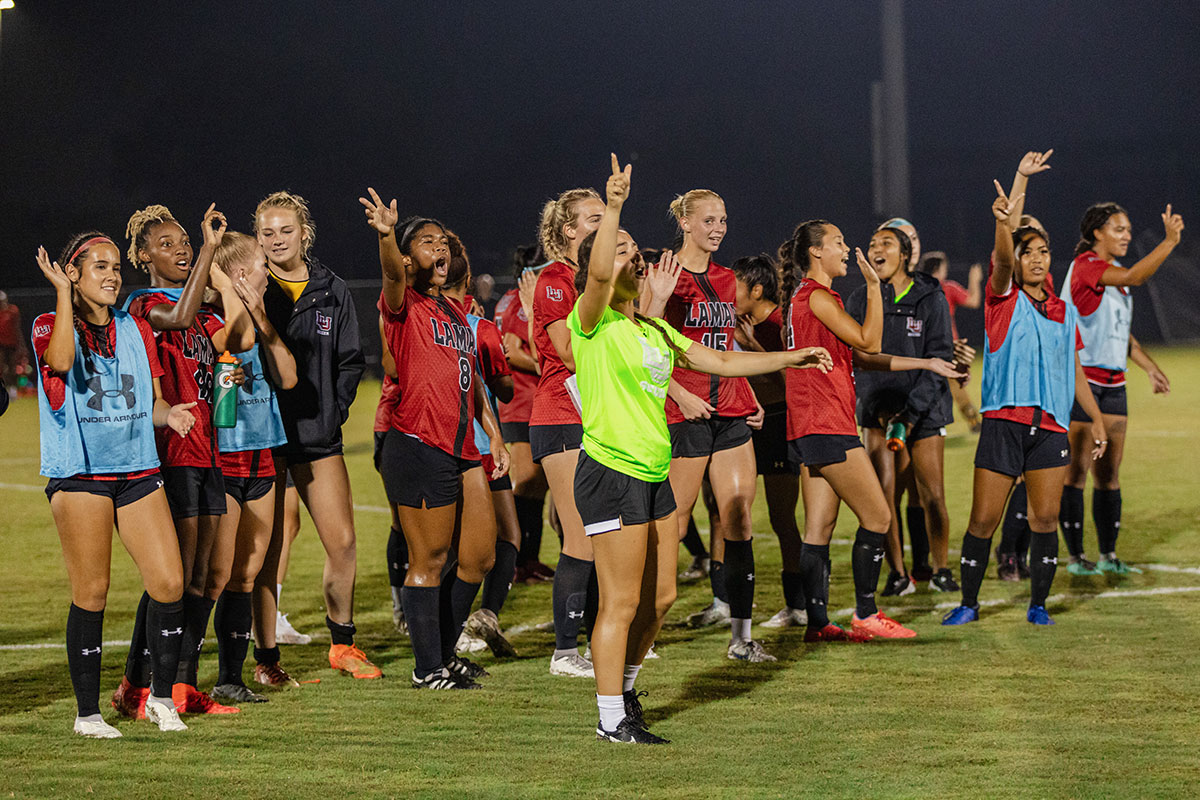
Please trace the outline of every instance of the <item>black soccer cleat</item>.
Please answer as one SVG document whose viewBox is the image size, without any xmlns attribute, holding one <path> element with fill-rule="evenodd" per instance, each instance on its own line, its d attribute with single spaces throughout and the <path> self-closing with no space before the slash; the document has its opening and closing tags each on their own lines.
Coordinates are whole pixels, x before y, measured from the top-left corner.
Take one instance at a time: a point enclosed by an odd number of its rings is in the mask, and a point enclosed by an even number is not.
<svg viewBox="0 0 1200 800">
<path fill-rule="evenodd" d="M 423 678 L 418 678 L 414 673 L 412 677 L 412 687 L 416 689 L 455 690 L 482 689 L 481 685 L 468 678 L 461 678 L 450 673 L 447 669 L 443 668 L 442 670 L 433 672 Z"/>
<path fill-rule="evenodd" d="M 447 662 L 446 667 L 454 678 L 465 679 L 472 681 L 481 677 L 489 677 L 490 675 L 484 668 L 464 657 L 455 655 Z"/>
<path fill-rule="evenodd" d="M 619 743 L 654 744 L 669 744 L 669 740 L 659 737 L 645 729 L 637 726 L 627 716 L 618 725 L 614 731 L 605 731 L 602 725 L 598 723 L 596 730 L 597 739 L 604 741 Z"/>
<path fill-rule="evenodd" d="M 644 719 L 642 706 L 638 698 L 649 695 L 644 691 L 639 691 L 632 689 L 623 692 L 624 706 L 626 717 L 634 725 L 645 730 L 649 727 Z"/>
</svg>

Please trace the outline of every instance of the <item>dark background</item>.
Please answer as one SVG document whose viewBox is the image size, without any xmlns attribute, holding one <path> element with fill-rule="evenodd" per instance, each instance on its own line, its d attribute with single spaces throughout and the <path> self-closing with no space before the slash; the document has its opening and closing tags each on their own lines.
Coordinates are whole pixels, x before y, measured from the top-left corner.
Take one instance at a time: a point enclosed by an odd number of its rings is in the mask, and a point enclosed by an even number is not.
<svg viewBox="0 0 1200 800">
<path fill-rule="evenodd" d="M 399 201 L 401 212 L 435 215 L 460 232 L 477 270 L 507 273 L 507 251 L 533 238 L 541 202 L 572 185 L 604 186 L 610 150 L 634 163 L 632 196 L 623 220 L 644 247 L 668 244 L 674 231 L 665 209 L 673 194 L 701 186 L 724 196 L 731 222 L 720 260 L 776 247 L 799 220 L 822 215 L 841 225 L 852 245 L 865 245 L 873 227 L 869 84 L 881 76 L 877 2 L 692 2 L 582 3 L 75 3 L 17 0 L 17 9 L 3 12 L 0 89 L 0 288 L 45 286 L 32 258 L 39 243 L 56 255 L 71 233 L 95 226 L 121 238 L 129 213 L 150 203 L 166 203 L 196 238 L 203 209 L 214 200 L 236 229 L 247 230 L 256 201 L 274 189 L 288 188 L 308 198 L 317 224 L 316 255 L 347 279 L 377 276 L 375 241 L 355 200 L 369 184 Z M 992 178 L 1008 184 L 1023 151 L 1055 147 L 1052 172 L 1034 179 L 1027 207 L 1048 226 L 1061 281 L 1087 204 L 1112 199 L 1127 206 L 1144 249 L 1161 239 L 1160 211 L 1170 201 L 1189 223 L 1183 254 L 1200 231 L 1200 25 L 1200 3 L 990 2 L 909 2 L 905 7 L 912 214 L 925 248 L 947 250 L 957 278 L 990 251 Z M 1163 334 L 1147 303 L 1140 303 L 1136 331 L 1151 339 Z M 26 307 L 26 326 L 38 301 L 26 292 L 11 293 Z M 375 299 L 364 287 L 359 305 Z"/>
</svg>

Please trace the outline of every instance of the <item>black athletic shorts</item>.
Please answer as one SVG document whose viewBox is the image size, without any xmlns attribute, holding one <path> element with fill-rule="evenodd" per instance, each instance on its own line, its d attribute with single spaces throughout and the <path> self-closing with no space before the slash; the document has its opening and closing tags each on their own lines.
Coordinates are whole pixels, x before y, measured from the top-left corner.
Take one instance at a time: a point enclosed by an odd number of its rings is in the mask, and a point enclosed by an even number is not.
<svg viewBox="0 0 1200 800">
<path fill-rule="evenodd" d="M 164 485 L 162 475 L 157 472 L 139 478 L 108 480 L 73 477 L 67 478 L 50 478 L 44 491 L 49 499 L 58 491 L 73 492 L 85 492 L 111 498 L 116 509 L 133 503 L 151 494 Z"/>
<path fill-rule="evenodd" d="M 233 498 L 236 503 L 241 506 L 262 498 L 271 490 L 275 482 L 274 477 L 237 477 L 225 475 L 224 482 L 226 495 Z"/>
<path fill-rule="evenodd" d="M 787 415 L 786 402 L 766 407 L 762 430 L 752 431 L 752 438 L 759 475 L 795 475 L 788 458 L 788 445 L 786 433 Z"/>
<path fill-rule="evenodd" d="M 530 427 L 528 422 L 500 422 L 501 433 L 506 443 L 512 444 L 518 442 L 530 443 Z"/>
<path fill-rule="evenodd" d="M 200 516 L 219 516 L 226 513 L 225 482 L 220 469 L 211 467 L 165 466 L 161 468 L 166 494 L 173 518 L 182 519 Z"/>
<path fill-rule="evenodd" d="M 539 464 L 544 457 L 558 453 L 580 449 L 582 442 L 583 429 L 581 424 L 559 424 L 555 425 L 530 425 L 528 429 L 528 436 L 531 447 L 532 460 Z"/>
<path fill-rule="evenodd" d="M 490 491 L 495 492 L 512 490 L 512 485 L 510 476 L 512 471 L 507 472 L 500 478 L 496 480 L 492 480 L 491 476 L 495 467 L 494 461 L 490 453 L 483 453 L 481 456 L 481 462 Z"/>
<path fill-rule="evenodd" d="M 863 446 L 859 436 L 828 434 L 811 434 L 795 439 L 789 440 L 787 444 L 789 459 L 793 470 L 799 475 L 801 466 L 817 467 L 844 462 L 848 451 Z"/>
<path fill-rule="evenodd" d="M 374 446 L 373 451 L 373 463 L 377 472 L 381 472 L 381 462 L 384 442 L 386 437 L 386 431 L 376 431 L 373 435 Z"/>
<path fill-rule="evenodd" d="M 1102 414 L 1123 416 L 1127 416 L 1127 398 L 1125 385 L 1115 386 L 1105 386 L 1089 383 L 1088 385 Z M 1090 418 L 1077 401 L 1073 405 L 1070 416 L 1071 422 L 1091 422 Z"/>
<path fill-rule="evenodd" d="M 340 437 L 336 442 L 320 446 L 294 446 L 288 443 L 274 449 L 272 454 L 275 458 L 284 460 L 290 464 L 310 463 L 331 456 L 343 454 L 343 444 Z"/>
<path fill-rule="evenodd" d="M 382 473 L 388 500 L 398 505 L 416 508 L 437 508 L 457 503 L 460 492 L 461 474 L 469 469 L 479 466 L 480 462 L 456 457 L 395 429 L 387 431 L 382 453 Z"/>
<path fill-rule="evenodd" d="M 906 436 L 905 442 L 913 442 L 935 436 L 945 437 L 947 433 L 945 426 L 930 421 L 927 417 L 923 417 L 913 424 Z M 882 430 L 878 424 L 863 424 L 860 418 L 860 424 L 864 429 L 871 428 L 869 429 Z"/>
<path fill-rule="evenodd" d="M 1011 421 L 984 417 L 975 458 L 975 467 L 989 470 L 1015 478 L 1028 471 L 1066 466 L 1070 461 L 1068 435 Z"/>
<path fill-rule="evenodd" d="M 747 424 L 744 417 L 723 417 L 713 416 L 706 420 L 701 419 L 670 424 L 669 428 L 673 458 L 709 457 L 714 453 L 740 446 L 751 439 L 752 431 Z"/>
<path fill-rule="evenodd" d="M 644 481 L 602 465 L 581 451 L 574 476 L 574 490 L 576 505 L 584 525 L 585 533 L 590 536 L 616 530 L 622 525 L 637 525 L 663 518 L 676 509 L 676 503 L 668 479 L 655 483 Z"/>
</svg>

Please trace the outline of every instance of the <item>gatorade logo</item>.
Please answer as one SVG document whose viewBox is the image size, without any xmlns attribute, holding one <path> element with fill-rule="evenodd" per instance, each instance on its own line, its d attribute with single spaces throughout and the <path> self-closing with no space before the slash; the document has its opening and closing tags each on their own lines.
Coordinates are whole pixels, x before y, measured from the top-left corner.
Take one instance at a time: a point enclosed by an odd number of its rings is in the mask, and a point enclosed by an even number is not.
<svg viewBox="0 0 1200 800">
<path fill-rule="evenodd" d="M 234 387 L 233 372 L 231 371 L 222 371 L 218 379 L 218 384 L 221 389 L 225 390 L 229 390 Z"/>
<path fill-rule="evenodd" d="M 129 374 L 121 374 L 121 389 L 104 389 L 102 378 L 98 375 L 87 380 L 86 385 L 88 389 L 92 394 L 86 404 L 88 408 L 99 411 L 103 409 L 103 398 L 110 397 L 122 397 L 126 404 L 126 409 L 133 409 L 136 404 L 136 396 L 132 390 L 135 384 L 134 377 Z"/>
</svg>

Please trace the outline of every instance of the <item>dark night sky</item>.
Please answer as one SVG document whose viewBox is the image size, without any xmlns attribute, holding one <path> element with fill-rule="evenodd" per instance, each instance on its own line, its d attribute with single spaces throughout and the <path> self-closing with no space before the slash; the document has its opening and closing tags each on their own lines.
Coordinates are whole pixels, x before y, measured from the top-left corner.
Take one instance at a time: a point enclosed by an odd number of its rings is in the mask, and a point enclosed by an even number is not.
<svg viewBox="0 0 1200 800">
<path fill-rule="evenodd" d="M 170 206 L 194 235 L 205 205 L 212 200 L 243 230 L 259 197 L 284 186 L 310 199 L 318 226 L 316 254 L 347 278 L 377 275 L 374 242 L 355 200 L 368 184 L 399 198 L 401 210 L 439 216 L 463 236 L 479 269 L 497 268 L 509 246 L 532 238 L 541 201 L 575 184 L 603 187 L 610 149 L 635 160 L 633 191 L 625 222 L 643 246 L 662 245 L 673 233 L 664 211 L 672 194 L 703 185 L 726 198 L 731 224 L 721 260 L 776 246 L 799 220 L 821 215 L 841 224 L 853 244 L 865 244 L 873 222 L 868 91 L 880 68 L 876 2 L 771 2 L 505 3 L 73 3 L 17 0 L 18 9 L 4 12 L 0 83 L 0 286 L 41 285 L 32 256 L 39 243 L 56 253 L 71 232 L 95 226 L 120 236 L 130 212 L 154 201 Z M 1053 172 L 1035 182 L 1029 208 L 1048 224 L 1059 261 L 1068 257 L 1080 215 L 1089 202 L 1112 198 L 1129 206 L 1136 229 L 1159 226 L 1157 214 L 1169 200 L 1191 221 L 1200 205 L 1200 5 L 1194 3 L 984 2 L 908 2 L 906 23 L 913 214 L 926 247 L 946 249 L 956 261 L 978 258 L 989 250 L 991 178 L 1007 183 L 1024 150 L 1054 146 Z"/>
</svg>

